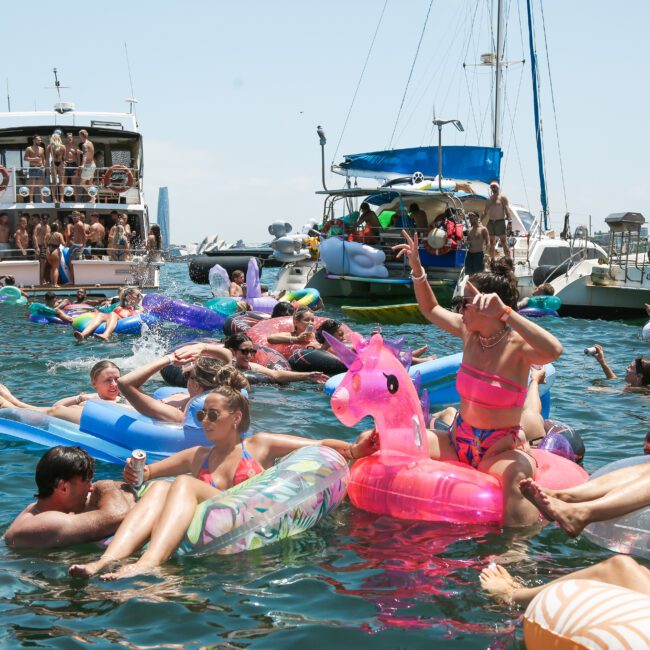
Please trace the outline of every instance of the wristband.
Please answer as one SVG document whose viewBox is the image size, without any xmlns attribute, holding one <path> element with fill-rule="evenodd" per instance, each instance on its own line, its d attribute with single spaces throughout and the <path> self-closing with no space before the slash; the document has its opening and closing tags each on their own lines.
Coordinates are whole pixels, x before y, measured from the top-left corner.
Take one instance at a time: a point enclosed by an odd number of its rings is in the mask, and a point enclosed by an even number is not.
<svg viewBox="0 0 650 650">
<path fill-rule="evenodd" d="M 506 306 L 502 314 L 499 319 L 500 321 L 505 322 L 509 319 L 512 311 L 512 309 L 510 306 Z"/>
<path fill-rule="evenodd" d="M 424 270 L 422 268 L 422 271 L 420 275 L 415 276 L 413 273 L 413 269 L 411 269 L 410 276 L 413 282 L 425 280 L 426 278 L 426 274 Z"/>
<path fill-rule="evenodd" d="M 175 359 L 174 355 L 170 354 L 166 356 L 167 359 L 169 364 L 172 366 L 175 360 Z"/>
</svg>

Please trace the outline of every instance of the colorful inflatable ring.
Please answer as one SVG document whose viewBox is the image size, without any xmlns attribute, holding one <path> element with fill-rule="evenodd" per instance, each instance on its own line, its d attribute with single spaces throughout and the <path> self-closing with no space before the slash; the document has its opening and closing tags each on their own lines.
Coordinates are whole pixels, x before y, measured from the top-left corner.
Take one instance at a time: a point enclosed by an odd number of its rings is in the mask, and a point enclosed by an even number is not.
<svg viewBox="0 0 650 650">
<path fill-rule="evenodd" d="M 527 650 L 593 650 L 597 648 L 617 648 L 623 650 L 633 650 L 650 647 L 650 598 L 638 592 L 593 580 L 568 579 L 551 584 L 540 592 L 529 605 L 524 615 L 524 639 Z"/>
<path fill-rule="evenodd" d="M 561 308 L 562 302 L 559 297 L 552 295 L 539 295 L 529 297 L 526 306 L 528 308 L 535 308 L 556 311 Z"/>
<path fill-rule="evenodd" d="M 345 496 L 349 475 L 347 463 L 339 453 L 332 449 L 314 444 L 295 451 L 267 470 L 199 505 L 185 537 L 177 551 L 177 555 L 230 554 L 257 549 L 303 532 L 313 527 L 342 502 Z"/>
<path fill-rule="evenodd" d="M 120 195 L 130 189 L 133 185 L 134 179 L 132 171 L 127 166 L 119 164 L 114 164 L 106 170 L 105 174 L 104 174 L 102 183 L 105 188 Z M 112 177 L 114 172 L 119 172 L 127 177 L 124 182 L 120 184 L 113 183 Z"/>
<path fill-rule="evenodd" d="M 65 324 L 65 321 L 59 318 L 56 310 L 42 303 L 31 303 L 29 306 L 29 321 L 40 324 Z"/>
<path fill-rule="evenodd" d="M 15 305 L 21 306 L 27 304 L 27 299 L 22 294 L 18 288 L 14 286 L 8 285 L 0 288 L 0 304 Z"/>
<path fill-rule="evenodd" d="M 238 301 L 233 298 L 227 297 L 214 297 L 204 303 L 204 306 L 208 309 L 217 313 L 224 317 L 224 319 L 237 313 L 237 309 Z"/>
<path fill-rule="evenodd" d="M 625 553 L 650 559 L 650 506 L 649 506 L 610 520 L 589 524 L 584 531 L 584 535 L 591 541 L 600 546 L 619 553 Z M 594 479 L 617 470 L 642 464 L 650 463 L 650 456 L 646 455 L 624 459 L 604 466 L 592 474 L 591 479 Z"/>
<path fill-rule="evenodd" d="M 118 320 L 114 334 L 137 335 L 141 334 L 142 323 L 149 324 L 151 322 L 145 315 L 138 314 Z M 95 316 L 96 312 L 85 312 L 75 317 L 71 324 L 76 331 L 82 331 L 89 322 Z M 94 333 L 101 334 L 106 330 L 106 323 L 101 323 Z"/>
<path fill-rule="evenodd" d="M 314 288 L 306 288 L 304 289 L 295 291 L 291 291 L 284 294 L 280 300 L 280 302 L 289 302 L 296 303 L 300 306 L 315 307 L 318 303 L 320 299 L 320 294 L 318 290 Z"/>
<path fill-rule="evenodd" d="M 143 307 L 158 317 L 178 324 L 203 330 L 212 331 L 221 328 L 225 319 L 223 315 L 202 306 L 190 304 L 179 300 L 172 300 L 161 294 L 146 294 L 143 300 Z"/>
<path fill-rule="evenodd" d="M 531 307 L 526 307 L 519 310 L 518 311 L 519 314 L 528 318 L 537 318 L 550 316 L 551 317 L 559 317 L 559 313 L 557 311 L 550 309 Z"/>
</svg>

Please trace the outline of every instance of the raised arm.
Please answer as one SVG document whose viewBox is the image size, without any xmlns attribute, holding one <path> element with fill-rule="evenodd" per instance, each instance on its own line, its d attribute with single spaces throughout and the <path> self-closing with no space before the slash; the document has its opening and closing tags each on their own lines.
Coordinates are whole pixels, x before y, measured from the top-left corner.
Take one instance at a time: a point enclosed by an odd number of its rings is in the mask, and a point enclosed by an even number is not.
<svg viewBox="0 0 650 650">
<path fill-rule="evenodd" d="M 596 348 L 596 353 L 594 357 L 600 365 L 605 375 L 606 379 L 614 379 L 618 377 L 612 370 L 607 363 L 605 359 L 605 355 L 603 347 L 597 344 L 593 346 Z"/>
<path fill-rule="evenodd" d="M 169 457 L 157 462 L 145 465 L 144 472 L 144 480 L 146 481 L 161 477 L 174 476 L 191 472 L 196 454 L 203 448 L 199 447 L 192 447 L 176 453 Z M 126 482 L 130 484 L 134 484 L 136 479 L 136 474 L 132 467 L 131 458 L 128 458 L 123 471 L 123 475 Z"/>
<path fill-rule="evenodd" d="M 99 481 L 94 486 L 92 499 L 96 504 L 94 509 L 78 514 L 71 514 L 55 511 L 48 511 L 24 518 L 20 518 L 10 526 L 5 535 L 7 545 L 17 547 L 50 548 L 96 541 L 113 534 L 134 503 L 133 494 L 112 481 Z"/>
<path fill-rule="evenodd" d="M 396 256 L 400 259 L 405 253 L 410 263 L 414 290 L 421 313 L 431 322 L 454 336 L 462 337 L 465 329 L 460 314 L 455 314 L 440 306 L 428 282 L 419 258 L 419 241 L 417 232 L 412 237 L 405 231 L 401 231 L 407 241 L 392 248 L 398 251 Z"/>
<path fill-rule="evenodd" d="M 137 411 L 152 418 L 172 422 L 182 423 L 185 417 L 183 412 L 177 408 L 154 398 L 141 390 L 141 386 L 156 373 L 171 364 L 182 366 L 184 362 L 179 361 L 174 355 L 170 354 L 160 358 L 119 378 L 118 385 L 122 394 Z"/>
<path fill-rule="evenodd" d="M 302 372 L 286 370 L 278 370 L 270 369 L 256 363 L 250 363 L 250 369 L 270 377 L 279 383 L 289 383 L 294 382 L 307 381 L 318 384 L 323 384 L 328 380 L 328 376 L 321 372 Z"/>
</svg>

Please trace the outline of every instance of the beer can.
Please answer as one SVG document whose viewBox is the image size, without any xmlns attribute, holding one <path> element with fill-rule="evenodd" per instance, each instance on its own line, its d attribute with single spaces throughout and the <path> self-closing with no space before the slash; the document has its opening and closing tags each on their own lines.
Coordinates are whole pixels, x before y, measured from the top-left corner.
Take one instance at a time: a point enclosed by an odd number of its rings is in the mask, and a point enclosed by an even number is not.
<svg viewBox="0 0 650 650">
<path fill-rule="evenodd" d="M 589 347 L 584 349 L 584 353 L 585 355 L 595 357 L 598 353 L 598 351 L 596 347 Z"/>
<path fill-rule="evenodd" d="M 132 450 L 131 459 L 131 466 L 136 474 L 136 480 L 134 484 L 135 488 L 141 486 L 144 481 L 144 470 L 146 463 L 146 451 L 139 449 Z"/>
</svg>

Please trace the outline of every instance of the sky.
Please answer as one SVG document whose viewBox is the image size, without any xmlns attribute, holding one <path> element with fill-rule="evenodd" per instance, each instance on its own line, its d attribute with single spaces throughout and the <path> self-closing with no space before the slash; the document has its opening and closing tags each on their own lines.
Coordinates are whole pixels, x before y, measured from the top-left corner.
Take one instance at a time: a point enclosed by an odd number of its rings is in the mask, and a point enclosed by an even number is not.
<svg viewBox="0 0 650 650">
<path fill-rule="evenodd" d="M 32 5 L 13 3 L 2 7 L 3 50 L 14 53 L 3 70 L 14 110 L 48 110 L 55 103 L 52 68 L 57 67 L 65 101 L 74 101 L 79 111 L 126 111 L 125 97 L 135 96 L 145 152 L 145 193 L 154 218 L 159 186 L 169 188 L 172 242 L 180 244 L 199 241 L 216 233 L 226 240 L 259 243 L 270 239 L 266 227 L 275 220 L 289 221 L 297 231 L 307 220 L 322 218 L 321 161 L 316 125 L 322 125 L 327 135 L 326 166 L 350 153 L 435 144 L 431 118 L 459 118 L 466 128 L 462 135 L 449 126 L 443 133 L 443 144 L 491 145 L 491 77 L 486 69 L 462 65 L 477 63 L 481 53 L 493 51 L 492 0 L 354 0 L 250 2 L 143 0 L 126 5 L 44 0 Z M 544 0 L 543 23 L 539 0 L 534 0 L 551 225 L 559 231 L 565 211 L 570 211 L 572 227 L 591 223 L 595 230 L 604 226 L 604 218 L 611 212 L 639 211 L 650 221 L 650 129 L 648 122 L 650 52 L 647 35 L 650 1 Z M 524 0 L 504 0 L 507 14 L 506 87 L 503 135 L 502 189 L 512 202 L 540 211 Z M 342 177 L 326 172 L 329 188 L 343 186 Z M 128 48 L 133 87 L 131 92 L 124 43 Z"/>
</svg>

